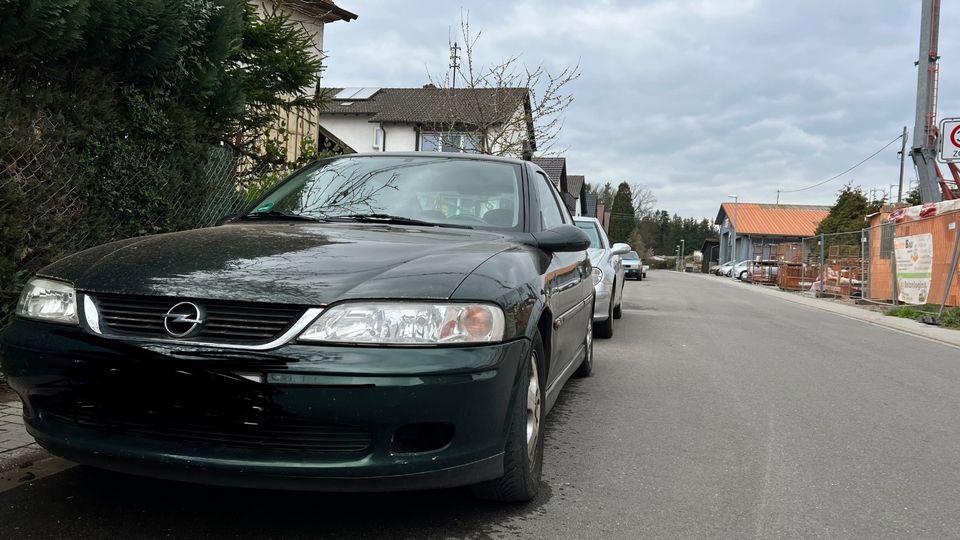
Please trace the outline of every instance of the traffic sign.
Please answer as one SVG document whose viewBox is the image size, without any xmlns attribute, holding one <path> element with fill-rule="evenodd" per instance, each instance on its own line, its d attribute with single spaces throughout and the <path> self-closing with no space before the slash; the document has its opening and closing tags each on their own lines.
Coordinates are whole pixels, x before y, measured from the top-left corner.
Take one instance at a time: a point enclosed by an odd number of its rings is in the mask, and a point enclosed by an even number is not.
<svg viewBox="0 0 960 540">
<path fill-rule="evenodd" d="M 940 150 L 939 155 L 940 161 L 949 163 L 954 162 L 960 162 L 960 118 L 950 118 L 942 120 L 940 128 Z"/>
</svg>

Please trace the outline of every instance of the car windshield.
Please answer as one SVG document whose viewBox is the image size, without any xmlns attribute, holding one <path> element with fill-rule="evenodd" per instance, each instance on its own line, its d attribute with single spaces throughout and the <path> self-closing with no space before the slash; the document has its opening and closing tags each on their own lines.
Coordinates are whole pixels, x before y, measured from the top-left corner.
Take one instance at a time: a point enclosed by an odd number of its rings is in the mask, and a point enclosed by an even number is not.
<svg viewBox="0 0 960 540">
<path fill-rule="evenodd" d="M 459 226 L 516 229 L 520 226 L 519 166 L 509 163 L 481 160 L 435 157 L 366 156 L 362 157 L 346 157 L 320 162 L 290 178 L 257 204 L 247 217 L 309 218 L 319 220 L 396 221 L 411 224 L 446 224 Z"/>
<path fill-rule="evenodd" d="M 590 239 L 590 248 L 601 249 L 604 247 L 600 239 L 596 224 L 591 221 L 579 221 L 575 220 L 576 225 L 583 230 Z"/>
<path fill-rule="evenodd" d="M 636 251 L 631 251 L 621 257 L 624 260 L 629 260 L 633 261 L 641 259 L 640 258 Z"/>
</svg>

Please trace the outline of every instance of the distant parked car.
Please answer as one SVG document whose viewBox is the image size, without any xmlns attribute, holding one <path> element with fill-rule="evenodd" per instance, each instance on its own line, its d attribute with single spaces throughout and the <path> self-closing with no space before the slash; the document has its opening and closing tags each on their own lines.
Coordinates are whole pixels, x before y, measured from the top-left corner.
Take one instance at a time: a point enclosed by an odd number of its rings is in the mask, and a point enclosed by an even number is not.
<svg viewBox="0 0 960 540">
<path fill-rule="evenodd" d="M 729 262 L 719 265 L 715 271 L 715 275 L 720 276 L 725 276 L 730 277 L 730 269 L 737 263 L 734 261 L 729 261 Z"/>
<path fill-rule="evenodd" d="M 593 281 L 595 288 L 594 313 L 593 317 L 594 325 L 593 331 L 595 336 L 601 338 L 610 338 L 613 334 L 613 320 L 622 317 L 622 295 L 624 279 L 624 270 L 621 256 L 629 253 L 629 246 L 623 243 L 611 244 L 599 221 L 591 217 L 575 217 L 574 222 L 589 238 L 591 243 L 587 251 L 592 265 Z"/>
<path fill-rule="evenodd" d="M 631 278 L 641 280 L 646 277 L 645 270 L 647 266 L 643 265 L 642 261 L 636 251 L 630 251 L 622 256 L 625 278 Z"/>
<path fill-rule="evenodd" d="M 752 261 L 749 259 L 741 261 L 731 268 L 727 276 L 730 277 L 735 277 L 739 280 L 743 281 L 749 273 Z"/>
</svg>

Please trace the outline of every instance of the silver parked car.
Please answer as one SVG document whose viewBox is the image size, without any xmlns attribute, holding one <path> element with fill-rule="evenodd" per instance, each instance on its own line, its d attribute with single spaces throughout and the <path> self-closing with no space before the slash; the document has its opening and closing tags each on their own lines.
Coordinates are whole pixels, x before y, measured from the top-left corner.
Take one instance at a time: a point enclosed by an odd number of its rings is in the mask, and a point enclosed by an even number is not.
<svg viewBox="0 0 960 540">
<path fill-rule="evenodd" d="M 646 269 L 649 267 L 643 263 L 636 251 L 630 251 L 622 256 L 622 260 L 624 268 L 625 277 L 640 280 L 646 277 Z"/>
<path fill-rule="evenodd" d="M 629 252 L 630 246 L 620 243 L 611 245 L 609 240 L 599 221 L 591 217 L 575 217 L 574 221 L 590 238 L 591 244 L 587 251 L 593 267 L 593 280 L 595 288 L 594 318 L 594 336 L 601 338 L 610 338 L 613 334 L 613 321 L 620 318 L 622 314 L 622 295 L 624 279 L 624 272 L 621 256 Z"/>
</svg>

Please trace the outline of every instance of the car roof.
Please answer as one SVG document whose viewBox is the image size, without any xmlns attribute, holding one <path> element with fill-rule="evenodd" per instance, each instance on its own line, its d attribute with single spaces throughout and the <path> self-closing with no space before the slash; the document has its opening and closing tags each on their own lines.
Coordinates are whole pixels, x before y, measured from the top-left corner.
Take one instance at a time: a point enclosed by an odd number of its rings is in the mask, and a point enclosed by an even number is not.
<svg viewBox="0 0 960 540">
<path fill-rule="evenodd" d="M 520 165 L 527 164 L 533 164 L 532 162 L 514 158 L 505 157 L 482 154 L 466 153 L 438 152 L 410 151 L 405 151 L 401 152 L 369 152 L 345 154 L 334 157 L 339 158 L 368 157 L 400 157 L 423 158 L 446 158 L 507 163 Z"/>
</svg>

